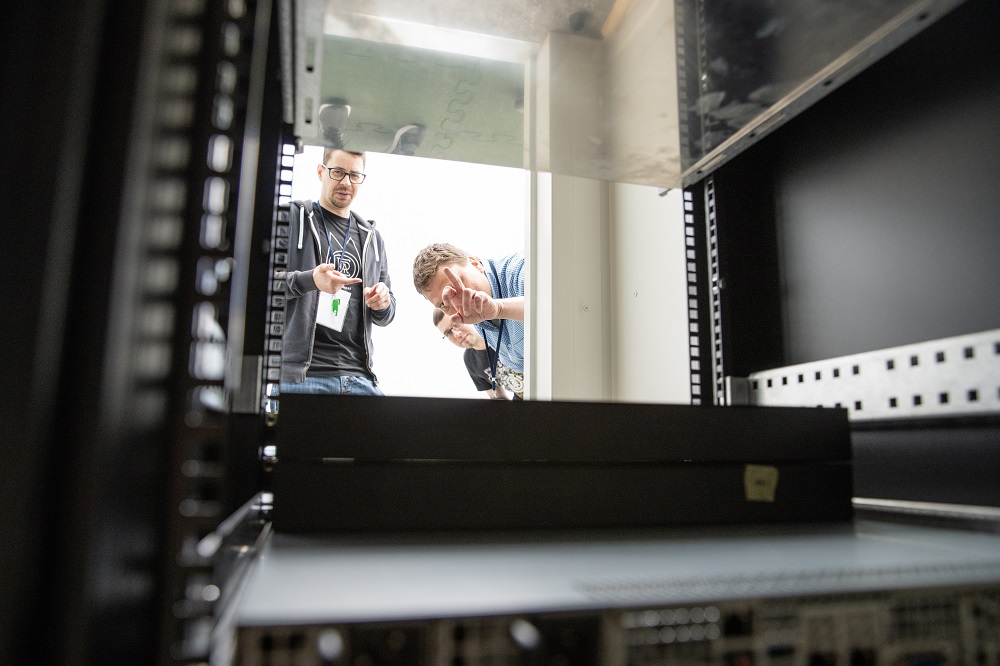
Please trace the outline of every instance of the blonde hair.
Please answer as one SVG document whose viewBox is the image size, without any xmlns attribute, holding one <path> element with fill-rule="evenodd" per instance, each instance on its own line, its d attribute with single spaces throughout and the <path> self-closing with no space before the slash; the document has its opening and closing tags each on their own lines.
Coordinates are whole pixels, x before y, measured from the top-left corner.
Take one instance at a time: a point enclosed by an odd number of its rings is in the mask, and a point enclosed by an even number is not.
<svg viewBox="0 0 1000 666">
<path fill-rule="evenodd" d="M 436 243 L 427 246 L 419 252 L 414 261 L 413 268 L 413 280 L 416 290 L 422 294 L 427 290 L 431 281 L 441 266 L 452 264 L 461 264 L 467 262 L 470 256 L 463 250 L 453 245 L 446 243 Z"/>
</svg>

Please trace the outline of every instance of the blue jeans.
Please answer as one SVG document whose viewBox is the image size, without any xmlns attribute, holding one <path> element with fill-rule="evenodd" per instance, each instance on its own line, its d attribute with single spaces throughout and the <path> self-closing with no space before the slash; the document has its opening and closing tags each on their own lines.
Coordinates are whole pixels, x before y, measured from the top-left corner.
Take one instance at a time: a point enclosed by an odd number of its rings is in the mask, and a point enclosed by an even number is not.
<svg viewBox="0 0 1000 666">
<path fill-rule="evenodd" d="M 382 392 L 369 378 L 356 376 L 335 376 L 331 377 L 307 377 L 302 383 L 290 382 L 282 382 L 279 387 L 280 393 L 319 394 L 348 395 L 367 395 L 384 396 Z"/>
</svg>

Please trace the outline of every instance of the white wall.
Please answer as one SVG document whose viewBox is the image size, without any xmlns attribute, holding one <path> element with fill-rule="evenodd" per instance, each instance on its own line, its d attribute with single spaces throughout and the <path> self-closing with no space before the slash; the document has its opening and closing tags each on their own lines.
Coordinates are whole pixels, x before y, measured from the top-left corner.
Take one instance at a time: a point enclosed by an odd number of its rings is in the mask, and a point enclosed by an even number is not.
<svg viewBox="0 0 1000 666">
<path fill-rule="evenodd" d="M 543 45 L 526 77 L 529 107 L 525 131 L 528 163 L 536 170 L 534 203 L 528 236 L 531 263 L 526 354 L 528 396 L 539 399 L 601 401 L 611 399 L 610 314 L 609 293 L 608 183 L 601 179 L 605 155 L 604 122 L 601 106 L 591 101 L 600 99 L 603 82 L 603 47 L 596 40 L 552 32 Z"/>
<path fill-rule="evenodd" d="M 624 161 L 610 170 L 643 180 L 669 177 L 658 170 L 669 164 L 669 154 L 654 139 L 676 135 L 677 118 L 665 110 L 676 109 L 676 99 L 662 96 L 663 80 L 656 90 L 644 90 L 636 78 L 620 70 L 606 82 L 604 65 L 592 41 L 550 34 L 528 75 L 529 109 L 526 126 L 527 160 L 538 169 L 529 241 L 532 281 L 529 285 L 528 380 L 531 396 L 542 399 L 690 403 L 685 250 L 681 190 L 659 197 L 659 186 L 629 185 L 582 177 L 601 172 L 592 161 L 606 159 L 603 131 L 610 130 Z M 644 10 L 624 21 L 627 28 L 613 40 L 611 67 L 627 70 L 634 59 L 647 69 L 664 67 L 657 59 L 643 60 L 639 52 L 649 46 L 652 35 L 643 19 L 659 26 L 673 17 Z M 618 107 L 649 109 L 645 116 L 653 125 L 615 127 L 614 119 L 594 114 L 599 105 L 609 100 Z"/>
<path fill-rule="evenodd" d="M 655 187 L 598 181 L 545 173 L 538 180 L 538 202 L 534 232 L 533 299 L 530 338 L 538 352 L 529 357 L 535 398 L 562 400 L 598 400 L 689 404 L 690 395 L 685 244 L 681 190 L 672 190 L 662 198 Z"/>
<path fill-rule="evenodd" d="M 690 403 L 690 393 L 685 253 L 682 190 L 672 190 L 664 197 L 659 197 L 659 188 L 616 183 L 611 186 L 610 204 L 612 249 L 611 278 L 615 326 L 612 336 L 613 394 L 615 400 L 634 402 Z"/>
<path fill-rule="evenodd" d="M 531 354 L 529 384 L 535 398 L 562 400 L 605 401 L 611 399 L 611 367 L 610 344 L 612 327 L 609 266 L 608 186 L 607 182 L 556 174 L 546 174 L 538 180 L 538 192 L 533 241 L 536 248 L 529 297 L 539 303 L 532 308 L 529 337 L 540 353 Z"/>
</svg>

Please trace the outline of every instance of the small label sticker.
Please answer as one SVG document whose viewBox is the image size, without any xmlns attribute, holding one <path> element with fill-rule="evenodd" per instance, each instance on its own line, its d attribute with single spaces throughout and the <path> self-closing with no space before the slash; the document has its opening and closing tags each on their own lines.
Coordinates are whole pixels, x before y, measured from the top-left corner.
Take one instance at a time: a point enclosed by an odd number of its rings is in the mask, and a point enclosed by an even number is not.
<svg viewBox="0 0 1000 666">
<path fill-rule="evenodd" d="M 744 480 L 745 493 L 747 501 L 760 502 L 774 502 L 779 476 L 779 471 L 775 466 L 757 465 L 745 465 Z"/>
</svg>

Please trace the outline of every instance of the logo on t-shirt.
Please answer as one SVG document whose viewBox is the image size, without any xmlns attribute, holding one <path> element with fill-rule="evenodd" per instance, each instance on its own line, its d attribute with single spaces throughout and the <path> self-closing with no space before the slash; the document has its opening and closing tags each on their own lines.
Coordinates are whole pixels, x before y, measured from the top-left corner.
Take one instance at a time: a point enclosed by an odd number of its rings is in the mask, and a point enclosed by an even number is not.
<svg viewBox="0 0 1000 666">
<path fill-rule="evenodd" d="M 517 372 L 498 362 L 497 375 L 497 383 L 503 386 L 507 389 L 517 394 L 521 394 L 524 389 L 524 378 L 523 373 Z"/>
<path fill-rule="evenodd" d="M 357 254 L 357 248 L 352 237 L 348 243 L 348 250 L 346 253 L 339 250 L 334 253 L 331 263 L 338 267 L 341 273 L 350 278 L 356 278 L 360 276 L 360 260 Z"/>
</svg>

